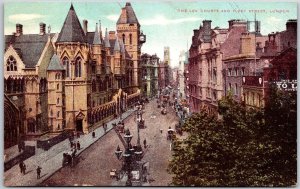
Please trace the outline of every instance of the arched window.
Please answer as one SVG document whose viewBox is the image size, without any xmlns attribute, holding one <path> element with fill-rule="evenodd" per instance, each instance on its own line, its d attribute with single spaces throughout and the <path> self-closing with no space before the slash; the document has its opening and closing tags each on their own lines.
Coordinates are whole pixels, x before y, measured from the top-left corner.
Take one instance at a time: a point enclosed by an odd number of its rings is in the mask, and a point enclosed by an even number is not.
<svg viewBox="0 0 300 189">
<path fill-rule="evenodd" d="M 125 34 L 122 34 L 123 45 L 124 43 L 125 45 Z"/>
<path fill-rule="evenodd" d="M 94 79 L 92 82 L 92 92 L 96 92 L 96 83 Z"/>
<path fill-rule="evenodd" d="M 129 42 L 131 46 L 132 43 L 132 34 L 129 34 Z"/>
<path fill-rule="evenodd" d="M 58 119 L 60 115 L 60 111 L 58 111 L 57 113 L 57 117 Z"/>
<path fill-rule="evenodd" d="M 79 57 L 76 58 L 75 67 L 75 77 L 81 77 L 81 58 Z"/>
<path fill-rule="evenodd" d="M 57 90 L 59 90 L 59 84 L 57 84 Z"/>
<path fill-rule="evenodd" d="M 66 57 L 64 57 L 63 60 L 63 65 L 66 71 L 66 77 L 70 77 L 70 70 L 69 59 Z"/>
<path fill-rule="evenodd" d="M 17 64 L 15 58 L 13 56 L 9 56 L 9 58 L 7 60 L 7 71 L 17 71 Z"/>
<path fill-rule="evenodd" d="M 53 116 L 53 112 L 51 108 L 50 113 L 51 118 Z"/>
<path fill-rule="evenodd" d="M 61 99 L 57 98 L 57 104 L 59 104 L 60 100 Z"/>
</svg>

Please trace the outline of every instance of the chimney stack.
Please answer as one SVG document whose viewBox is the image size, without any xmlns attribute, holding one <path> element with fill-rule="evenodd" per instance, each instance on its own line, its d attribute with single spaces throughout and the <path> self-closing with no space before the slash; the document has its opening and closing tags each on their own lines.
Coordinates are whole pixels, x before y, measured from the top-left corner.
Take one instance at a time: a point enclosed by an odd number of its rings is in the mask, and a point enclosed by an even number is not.
<svg viewBox="0 0 300 189">
<path fill-rule="evenodd" d="M 83 29 L 86 36 L 88 29 L 88 21 L 87 20 L 83 20 Z"/>
<path fill-rule="evenodd" d="M 254 54 L 256 51 L 255 36 L 256 35 L 248 32 L 244 32 L 246 33 L 242 33 L 242 35 L 240 39 L 241 39 L 241 47 L 240 54 Z"/>
<path fill-rule="evenodd" d="M 23 34 L 23 25 L 21 24 L 16 24 L 16 36 L 19 36 Z"/>
<path fill-rule="evenodd" d="M 46 30 L 46 24 L 41 22 L 40 25 L 40 31 L 39 35 L 44 35 L 46 32 L 45 28 Z"/>
<path fill-rule="evenodd" d="M 203 20 L 203 30 L 204 28 L 203 32 L 204 30 L 203 34 L 203 38 L 204 42 L 211 42 L 211 22 L 213 21 L 209 20 Z"/>
</svg>

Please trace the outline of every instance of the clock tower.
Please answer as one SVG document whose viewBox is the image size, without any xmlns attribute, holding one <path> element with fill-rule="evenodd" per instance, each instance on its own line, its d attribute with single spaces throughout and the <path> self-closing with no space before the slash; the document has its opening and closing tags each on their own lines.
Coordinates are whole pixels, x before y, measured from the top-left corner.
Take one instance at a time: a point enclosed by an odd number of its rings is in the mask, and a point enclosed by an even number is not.
<svg viewBox="0 0 300 189">
<path fill-rule="evenodd" d="M 133 9 L 131 5 L 131 3 L 127 2 L 125 6 L 125 7 L 122 8 L 121 14 L 118 20 L 116 25 L 117 29 L 118 38 L 121 39 L 129 56 L 133 62 L 132 77 L 130 82 L 129 80 L 130 85 L 135 88 L 139 87 L 140 80 L 139 77 L 140 64 L 139 66 L 141 51 L 141 47 L 142 43 L 144 43 L 146 39 L 145 37 L 140 30 L 140 25 Z"/>
</svg>

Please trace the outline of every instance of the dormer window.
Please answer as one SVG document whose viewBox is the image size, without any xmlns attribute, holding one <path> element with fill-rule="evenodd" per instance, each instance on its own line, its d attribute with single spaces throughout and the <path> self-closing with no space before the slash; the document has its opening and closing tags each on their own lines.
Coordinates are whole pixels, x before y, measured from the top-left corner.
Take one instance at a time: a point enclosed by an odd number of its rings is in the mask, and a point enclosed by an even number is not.
<svg viewBox="0 0 300 189">
<path fill-rule="evenodd" d="M 12 56 L 10 56 L 7 60 L 7 71 L 17 71 L 17 66 L 15 58 Z"/>
</svg>

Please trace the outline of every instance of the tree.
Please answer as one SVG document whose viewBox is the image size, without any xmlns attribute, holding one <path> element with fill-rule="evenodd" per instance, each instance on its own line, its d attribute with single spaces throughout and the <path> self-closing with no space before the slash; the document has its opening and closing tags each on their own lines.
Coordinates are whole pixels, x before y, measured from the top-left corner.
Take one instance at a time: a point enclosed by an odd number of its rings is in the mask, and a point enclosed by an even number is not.
<svg viewBox="0 0 300 189">
<path fill-rule="evenodd" d="M 290 94 L 283 94 L 275 90 L 271 90 L 270 99 L 267 103 L 265 109 L 250 109 L 239 103 L 233 100 L 231 96 L 224 97 L 219 103 L 218 110 L 222 118 L 219 120 L 215 117 L 204 112 L 193 114 L 186 122 L 182 129 L 190 134 L 184 141 L 175 141 L 173 157 L 169 165 L 169 172 L 173 174 L 173 184 L 179 186 L 290 186 L 296 184 L 296 97 Z"/>
</svg>

